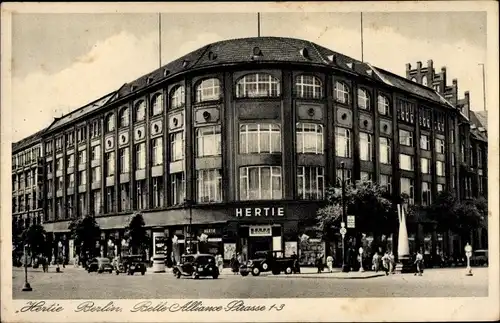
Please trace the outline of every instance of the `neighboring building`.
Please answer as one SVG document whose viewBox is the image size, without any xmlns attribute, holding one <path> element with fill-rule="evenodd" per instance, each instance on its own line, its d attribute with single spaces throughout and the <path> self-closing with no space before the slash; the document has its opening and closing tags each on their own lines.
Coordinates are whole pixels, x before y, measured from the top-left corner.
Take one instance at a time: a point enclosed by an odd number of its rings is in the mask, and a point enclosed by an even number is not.
<svg viewBox="0 0 500 323">
<path fill-rule="evenodd" d="M 191 221 L 193 236 L 208 235 L 202 251 L 221 253 L 227 261 L 235 251 L 250 254 L 257 250 L 284 250 L 286 255 L 298 250 L 300 237 L 305 234 L 311 237 L 310 242 L 300 250 L 303 264 L 313 260 L 317 253 L 324 252 L 325 246 L 313 230 L 317 209 L 323 205 L 325 187 L 335 183 L 341 175 L 340 163 L 345 162 L 345 177 L 350 180 L 370 179 L 387 186 L 396 197 L 405 191 L 410 197 L 410 203 L 429 204 L 440 189 L 463 191 L 463 169 L 452 163 L 454 154 L 461 159 L 459 125 L 469 121 L 456 107 L 457 98 L 444 99 L 450 91 L 456 94 L 456 87 L 446 87 L 446 73 L 436 76 L 432 70 L 427 71 L 428 79 L 439 81 L 438 91 L 307 41 L 287 38 L 262 37 L 223 41 L 210 44 L 188 54 L 55 121 L 43 134 L 46 175 L 44 224 L 56 248 L 59 241 L 72 250 L 67 228 L 71 218 L 91 214 L 103 230 L 100 246 L 104 254 L 120 250 L 125 227 L 133 210 L 142 211 L 148 229 L 166 231 L 168 251 L 177 256 L 184 251 Z M 431 229 L 422 224 L 414 227 L 412 247 L 426 241 Z M 447 249 L 442 239 L 434 234 L 432 248 Z M 422 71 L 417 76 L 422 83 Z"/>
<path fill-rule="evenodd" d="M 44 180 L 43 175 L 43 155 L 41 143 L 41 138 L 42 130 L 18 142 L 12 144 L 12 220 L 14 225 L 20 230 L 28 227 L 33 224 L 43 224 L 43 184 Z"/>
</svg>

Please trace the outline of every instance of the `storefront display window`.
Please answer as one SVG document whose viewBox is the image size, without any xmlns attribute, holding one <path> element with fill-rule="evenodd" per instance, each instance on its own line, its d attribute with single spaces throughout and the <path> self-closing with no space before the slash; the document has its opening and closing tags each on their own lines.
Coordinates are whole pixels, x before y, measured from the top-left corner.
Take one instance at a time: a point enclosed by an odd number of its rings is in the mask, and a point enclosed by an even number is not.
<svg viewBox="0 0 500 323">
<path fill-rule="evenodd" d="M 224 260 L 230 260 L 235 253 L 236 255 L 236 243 L 224 243 L 224 256 L 223 254 Z"/>
<path fill-rule="evenodd" d="M 285 257 L 290 257 L 294 254 L 292 253 L 298 254 L 298 250 L 297 249 L 298 245 L 296 241 L 288 241 L 286 242 L 285 243 Z"/>
<path fill-rule="evenodd" d="M 306 241 L 301 241 L 300 246 L 299 261 L 300 265 L 309 266 L 314 266 L 317 258 L 319 256 L 324 258 L 325 252 L 325 243 L 319 239 L 309 239 Z"/>
</svg>

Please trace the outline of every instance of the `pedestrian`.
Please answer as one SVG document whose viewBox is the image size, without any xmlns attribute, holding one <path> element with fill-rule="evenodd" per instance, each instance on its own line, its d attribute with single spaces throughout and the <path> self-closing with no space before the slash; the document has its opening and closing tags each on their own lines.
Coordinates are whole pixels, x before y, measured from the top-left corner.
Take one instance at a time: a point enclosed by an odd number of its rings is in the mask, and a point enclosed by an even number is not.
<svg viewBox="0 0 500 323">
<path fill-rule="evenodd" d="M 293 260 L 293 268 L 294 273 L 300 273 L 300 269 L 299 260 L 297 255 L 295 251 L 294 250 L 291 257 Z"/>
<path fill-rule="evenodd" d="M 389 270 L 391 274 L 394 274 L 395 268 L 395 258 L 393 253 L 392 250 L 389 254 L 390 266 L 390 270 Z"/>
<path fill-rule="evenodd" d="M 42 266 L 43 272 L 48 272 L 48 264 L 49 262 L 48 257 L 44 255 L 45 256 L 42 256 L 41 260 L 42 262 Z"/>
<path fill-rule="evenodd" d="M 334 272 L 333 271 L 333 257 L 330 255 L 329 255 L 326 260 L 327 266 L 330 273 Z"/>
<path fill-rule="evenodd" d="M 219 270 L 219 274 L 222 274 L 223 268 L 223 259 L 222 255 L 218 254 L 216 257 L 217 263 Z"/>
<path fill-rule="evenodd" d="M 415 275 L 422 276 L 423 270 L 423 255 L 422 255 L 419 250 L 416 255 L 414 264 L 416 265 L 416 270 L 414 274 Z"/>
<path fill-rule="evenodd" d="M 324 268 L 323 267 L 323 262 L 322 255 L 318 254 L 316 260 L 317 273 L 321 273 L 322 272 Z"/>
<path fill-rule="evenodd" d="M 74 261 L 74 268 L 78 268 L 79 266 L 79 258 L 77 254 L 75 254 Z"/>
<path fill-rule="evenodd" d="M 389 253 L 387 250 L 382 258 L 382 265 L 385 272 L 386 276 L 389 275 L 390 267 L 390 260 Z"/>
<path fill-rule="evenodd" d="M 378 252 L 375 252 L 374 256 L 373 254 L 372 265 L 372 270 L 375 270 L 373 271 L 378 272 L 379 268 L 379 256 Z"/>
</svg>

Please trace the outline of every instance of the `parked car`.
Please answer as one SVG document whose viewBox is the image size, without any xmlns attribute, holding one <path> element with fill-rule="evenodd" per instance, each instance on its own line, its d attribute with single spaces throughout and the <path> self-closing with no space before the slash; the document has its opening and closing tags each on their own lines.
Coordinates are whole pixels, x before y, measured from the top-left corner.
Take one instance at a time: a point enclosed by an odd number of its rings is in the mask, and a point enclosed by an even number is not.
<svg viewBox="0 0 500 323">
<path fill-rule="evenodd" d="M 173 269 L 173 273 L 175 277 L 179 278 L 182 276 L 191 276 L 192 278 L 197 279 L 200 277 L 212 277 L 213 279 L 217 279 L 220 273 L 217 265 L 214 256 L 209 254 L 189 254 L 181 257 L 179 264 L 175 265 Z"/>
<path fill-rule="evenodd" d="M 115 268 L 117 276 L 120 272 L 127 273 L 127 275 L 133 275 L 137 272 L 141 272 L 141 275 L 145 275 L 146 270 L 147 271 L 145 262 L 142 255 L 126 255 L 128 256 L 123 256 L 121 260 L 121 263 L 118 264 L 118 268 Z"/>
<path fill-rule="evenodd" d="M 285 272 L 285 274 L 292 274 L 296 266 L 295 262 L 298 260 L 295 258 L 288 258 L 278 257 L 278 255 L 283 253 L 280 251 L 257 251 L 254 255 L 250 260 L 240 266 L 240 274 L 244 277 L 250 273 L 254 276 L 259 276 L 261 272 L 266 272 L 270 271 L 276 275 L 280 274 L 281 272 Z"/>
<path fill-rule="evenodd" d="M 113 267 L 109 258 L 103 257 L 98 257 L 94 258 L 88 263 L 87 270 L 90 274 L 90 272 L 95 272 L 100 273 L 107 272 L 112 273 L 113 269 Z"/>
<path fill-rule="evenodd" d="M 471 265 L 477 266 L 481 266 L 488 265 L 488 250 L 476 250 L 474 251 L 470 261 L 471 263 Z"/>
</svg>

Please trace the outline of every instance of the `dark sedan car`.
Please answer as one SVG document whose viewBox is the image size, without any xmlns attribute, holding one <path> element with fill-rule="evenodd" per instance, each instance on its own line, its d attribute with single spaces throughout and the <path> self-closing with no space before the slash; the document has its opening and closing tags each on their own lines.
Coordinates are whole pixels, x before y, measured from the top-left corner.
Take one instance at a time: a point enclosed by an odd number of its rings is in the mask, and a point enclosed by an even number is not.
<svg viewBox="0 0 500 323">
<path fill-rule="evenodd" d="M 211 277 L 217 279 L 220 273 L 215 261 L 215 256 L 208 254 L 192 254 L 190 255 L 184 255 L 181 259 L 179 264 L 175 266 L 173 270 L 173 274 L 178 278 L 182 276 L 190 276 L 195 279 L 197 279 L 200 277 Z"/>
<path fill-rule="evenodd" d="M 98 258 L 93 258 L 89 263 L 87 269 L 88 272 L 95 272 L 100 273 L 107 272 L 112 273 L 113 269 L 113 267 L 109 258 L 103 257 L 96 257 Z"/>
</svg>

